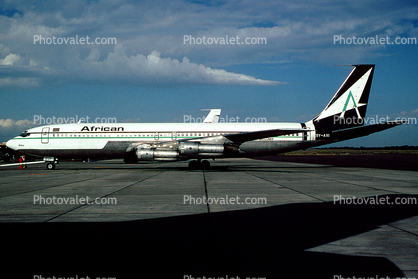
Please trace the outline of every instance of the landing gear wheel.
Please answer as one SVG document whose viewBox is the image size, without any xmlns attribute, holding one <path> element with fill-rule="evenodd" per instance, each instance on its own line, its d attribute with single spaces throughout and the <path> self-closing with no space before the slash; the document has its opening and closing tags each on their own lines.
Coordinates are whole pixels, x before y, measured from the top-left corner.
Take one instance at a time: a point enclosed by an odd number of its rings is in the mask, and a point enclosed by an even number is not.
<svg viewBox="0 0 418 279">
<path fill-rule="evenodd" d="M 190 161 L 188 165 L 190 169 L 198 169 L 199 167 L 199 162 L 197 160 L 194 160 Z"/>
<path fill-rule="evenodd" d="M 48 163 L 46 166 L 48 170 L 54 170 L 55 168 L 55 164 L 53 163 Z"/>
<path fill-rule="evenodd" d="M 207 160 L 203 160 L 200 165 L 201 167 L 201 169 L 206 170 L 210 168 L 210 162 Z"/>
</svg>

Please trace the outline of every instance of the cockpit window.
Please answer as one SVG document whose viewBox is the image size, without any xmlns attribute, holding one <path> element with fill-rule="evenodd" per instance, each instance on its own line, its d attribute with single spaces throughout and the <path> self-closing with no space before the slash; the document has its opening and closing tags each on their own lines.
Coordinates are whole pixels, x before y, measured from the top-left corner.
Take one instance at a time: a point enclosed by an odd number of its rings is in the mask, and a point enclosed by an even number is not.
<svg viewBox="0 0 418 279">
<path fill-rule="evenodd" d="M 19 135 L 22 137 L 26 137 L 30 135 L 31 134 L 27 132 L 29 131 L 25 131 L 21 133 L 23 134 Z"/>
</svg>

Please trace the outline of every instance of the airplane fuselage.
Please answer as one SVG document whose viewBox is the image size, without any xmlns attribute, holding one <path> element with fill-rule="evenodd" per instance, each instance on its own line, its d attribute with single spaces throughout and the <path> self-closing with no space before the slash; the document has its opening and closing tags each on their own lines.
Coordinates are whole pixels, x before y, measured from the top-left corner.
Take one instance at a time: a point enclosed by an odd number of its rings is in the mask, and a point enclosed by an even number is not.
<svg viewBox="0 0 418 279">
<path fill-rule="evenodd" d="M 8 147 L 28 155 L 41 156 L 48 156 L 60 158 L 76 158 L 80 157 L 93 158 L 126 158 L 127 150 L 133 143 L 144 146 L 164 148 L 169 149 L 171 142 L 192 141 L 197 141 L 209 144 L 224 144 L 222 135 L 251 132 L 263 130 L 284 129 L 302 129 L 305 124 L 297 123 L 128 123 L 106 124 L 79 123 L 81 124 L 66 124 L 41 126 L 28 130 L 25 134 L 12 139 L 7 143 Z M 306 132 L 302 132 L 279 136 L 265 138 L 242 143 L 238 152 L 221 155 L 217 154 L 215 157 L 253 156 L 271 154 L 276 154 L 284 150 L 297 149 L 302 145 L 309 147 L 315 143 L 315 131 L 308 130 L 305 125 Z M 212 157 L 208 155 L 202 157 Z"/>
</svg>

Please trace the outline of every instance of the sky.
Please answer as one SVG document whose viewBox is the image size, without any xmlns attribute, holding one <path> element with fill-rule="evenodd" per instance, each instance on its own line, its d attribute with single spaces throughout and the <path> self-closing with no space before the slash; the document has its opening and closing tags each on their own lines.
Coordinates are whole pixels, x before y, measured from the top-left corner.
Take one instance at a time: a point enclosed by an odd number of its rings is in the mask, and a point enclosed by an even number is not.
<svg viewBox="0 0 418 279">
<path fill-rule="evenodd" d="M 366 137 L 343 142 L 333 146 L 386 146 L 417 145 L 418 133 L 418 3 L 414 1 L 369 1 L 365 0 L 333 1 L 298 0 L 292 1 L 81 1 L 14 1 L 0 1 L 0 142 L 4 142 L 25 130 L 48 121 L 69 121 L 88 117 L 90 122 L 146 122 L 182 122 L 186 119 L 203 118 L 208 112 L 200 109 L 222 109 L 222 118 L 259 119 L 269 122 L 306 122 L 321 112 L 353 68 L 339 65 L 370 64 L 376 65 L 366 117 L 376 119 L 385 118 L 391 120 L 401 117 L 409 118 L 411 123 Z"/>
</svg>

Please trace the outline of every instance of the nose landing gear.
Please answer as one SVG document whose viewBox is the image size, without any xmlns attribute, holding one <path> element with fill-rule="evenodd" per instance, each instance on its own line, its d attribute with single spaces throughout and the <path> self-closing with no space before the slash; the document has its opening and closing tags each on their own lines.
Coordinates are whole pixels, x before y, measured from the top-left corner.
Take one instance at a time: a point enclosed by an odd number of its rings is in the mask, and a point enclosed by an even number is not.
<svg viewBox="0 0 418 279">
<path fill-rule="evenodd" d="M 58 158 L 52 157 L 44 157 L 44 161 L 47 162 L 46 168 L 49 170 L 54 170 L 56 166 L 57 163 L 58 165 Z"/>
<path fill-rule="evenodd" d="M 56 167 L 54 163 L 47 163 L 46 167 L 48 170 L 52 170 L 56 168 L 54 167 Z"/>
</svg>

